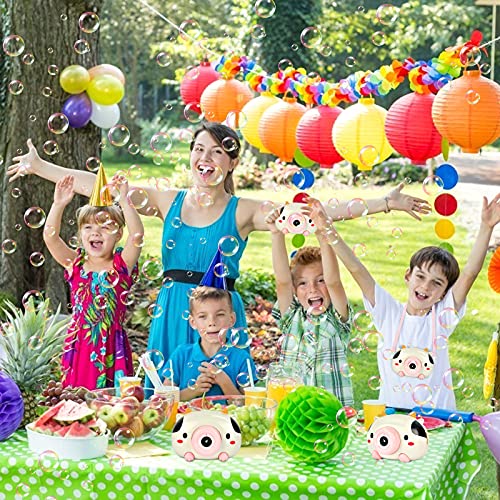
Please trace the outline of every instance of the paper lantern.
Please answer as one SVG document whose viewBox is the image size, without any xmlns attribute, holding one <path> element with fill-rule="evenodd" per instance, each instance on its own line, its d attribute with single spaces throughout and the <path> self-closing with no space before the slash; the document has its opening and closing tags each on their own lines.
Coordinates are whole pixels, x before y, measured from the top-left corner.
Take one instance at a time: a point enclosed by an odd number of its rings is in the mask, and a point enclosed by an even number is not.
<svg viewBox="0 0 500 500">
<path fill-rule="evenodd" d="M 324 168 L 331 168 L 334 164 L 343 160 L 342 156 L 338 152 L 333 143 L 331 131 L 336 120 L 342 111 L 339 107 L 320 106 L 307 110 L 300 120 L 297 127 L 296 134 L 297 145 L 301 152 Z"/>
<path fill-rule="evenodd" d="M 491 259 L 489 264 L 487 273 L 488 279 L 490 286 L 495 292 L 500 293 L 500 247 L 497 247 Z"/>
<path fill-rule="evenodd" d="M 445 85 L 436 96 L 432 108 L 432 117 L 435 125 L 440 134 L 450 142 L 459 146 L 464 153 L 478 153 L 480 148 L 495 141 L 500 135 L 500 86 L 493 81 L 482 76 L 479 70 L 465 71 L 463 76 Z"/>
<path fill-rule="evenodd" d="M 452 237 L 455 233 L 455 228 L 454 223 L 449 220 L 445 219 L 441 219 L 436 222 L 434 227 L 436 235 L 441 239 L 448 239 Z"/>
<path fill-rule="evenodd" d="M 258 131 L 260 120 L 264 112 L 271 106 L 280 102 L 279 99 L 268 92 L 264 92 L 259 96 L 251 100 L 243 107 L 242 112 L 246 118 L 246 124 L 240 127 L 241 132 L 246 141 L 253 146 L 257 147 L 261 153 L 270 153 L 261 142 Z"/>
<path fill-rule="evenodd" d="M 411 160 L 413 164 L 424 165 L 427 159 L 437 156 L 441 151 L 441 137 L 432 120 L 432 106 L 434 99 L 434 94 L 421 94 L 413 92 L 396 100 L 388 110 L 385 123 L 385 130 L 388 141 L 397 152 Z"/>
<path fill-rule="evenodd" d="M 223 122 L 226 118 L 229 112 L 240 112 L 247 102 L 252 99 L 253 94 L 248 85 L 234 79 L 223 79 L 212 82 L 208 85 L 203 92 L 200 98 L 200 104 L 206 120 L 213 122 Z"/>
<path fill-rule="evenodd" d="M 202 61 L 199 66 L 194 67 L 187 71 L 182 80 L 180 86 L 180 93 L 184 104 L 199 103 L 202 93 L 208 85 L 220 79 L 221 75 L 213 69 L 209 61 Z"/>
<path fill-rule="evenodd" d="M 448 193 L 443 193 L 436 197 L 434 201 L 434 207 L 436 211 L 439 215 L 445 216 L 449 216 L 453 215 L 456 211 L 458 206 L 458 202 L 454 196 Z"/>
<path fill-rule="evenodd" d="M 392 154 L 393 150 L 387 139 L 384 128 L 387 111 L 383 108 L 375 104 L 374 98 L 361 98 L 357 103 L 344 110 L 335 121 L 332 132 L 333 142 L 338 152 L 347 160 L 357 165 L 360 170 L 370 170 L 375 165 L 385 160 Z"/>
<path fill-rule="evenodd" d="M 298 103 L 294 97 L 285 97 L 279 102 L 269 107 L 262 115 L 259 125 L 259 136 L 263 145 L 274 155 L 278 156 L 281 161 L 288 162 L 292 161 L 297 148 L 296 135 L 296 129 L 300 119 L 306 111 L 306 107 Z"/>
</svg>

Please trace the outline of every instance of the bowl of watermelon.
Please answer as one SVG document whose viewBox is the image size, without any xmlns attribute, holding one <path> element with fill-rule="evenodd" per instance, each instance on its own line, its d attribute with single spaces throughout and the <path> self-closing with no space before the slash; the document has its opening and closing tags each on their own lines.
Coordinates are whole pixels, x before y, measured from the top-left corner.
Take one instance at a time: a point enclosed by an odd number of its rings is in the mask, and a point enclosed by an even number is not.
<svg viewBox="0 0 500 500">
<path fill-rule="evenodd" d="M 154 394 L 153 389 L 144 389 L 139 386 L 131 387 L 132 391 L 125 394 L 120 394 L 120 390 L 115 388 L 97 389 L 86 394 L 85 399 L 90 409 L 94 410 L 98 418 L 105 422 L 116 444 L 130 446 L 133 442 L 146 440 L 154 436 L 162 430 L 173 409 L 174 397 L 169 394 Z"/>
<path fill-rule="evenodd" d="M 26 426 L 29 449 L 34 453 L 40 454 L 48 451 L 55 452 L 59 458 L 80 460 L 96 458 L 104 455 L 108 444 L 109 434 L 105 423 L 96 417 L 96 412 L 90 409 L 86 404 L 63 400 L 49 409 L 36 420 Z"/>
<path fill-rule="evenodd" d="M 245 395 L 222 395 L 220 396 L 208 396 L 191 400 L 182 411 L 187 412 L 201 410 L 217 410 L 230 415 L 235 418 L 241 430 L 242 436 L 242 446 L 249 446 L 253 444 L 265 435 L 270 429 L 278 403 L 274 400 L 266 397 L 251 397 L 251 404 L 245 404 L 250 401 L 245 401 Z"/>
</svg>

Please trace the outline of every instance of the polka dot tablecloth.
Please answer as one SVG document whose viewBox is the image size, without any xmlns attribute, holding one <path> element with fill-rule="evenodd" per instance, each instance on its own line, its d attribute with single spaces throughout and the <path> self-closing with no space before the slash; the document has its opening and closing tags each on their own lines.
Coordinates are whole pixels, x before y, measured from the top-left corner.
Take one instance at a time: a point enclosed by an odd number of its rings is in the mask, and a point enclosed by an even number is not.
<svg viewBox="0 0 500 500">
<path fill-rule="evenodd" d="M 104 499 L 174 499 L 178 500 L 215 499 L 266 499 L 335 500 L 402 499 L 454 499 L 465 498 L 470 482 L 481 466 L 471 431 L 463 424 L 454 424 L 453 428 L 444 428 L 430 432 L 428 453 L 423 459 L 408 463 L 388 460 L 376 462 L 366 448 L 365 438 L 351 436 L 347 446 L 338 456 L 324 463 L 311 465 L 297 462 L 275 445 L 267 458 L 244 458 L 237 456 L 226 462 L 197 460 L 190 463 L 175 455 L 134 459 L 134 466 L 117 456 L 81 461 L 64 460 L 47 454 L 47 461 L 29 451 L 25 431 L 19 431 L 8 440 L 0 444 L 0 500 L 28 498 L 35 500 Z M 170 450 L 170 436 L 166 432 L 153 440 L 157 445 Z"/>
</svg>

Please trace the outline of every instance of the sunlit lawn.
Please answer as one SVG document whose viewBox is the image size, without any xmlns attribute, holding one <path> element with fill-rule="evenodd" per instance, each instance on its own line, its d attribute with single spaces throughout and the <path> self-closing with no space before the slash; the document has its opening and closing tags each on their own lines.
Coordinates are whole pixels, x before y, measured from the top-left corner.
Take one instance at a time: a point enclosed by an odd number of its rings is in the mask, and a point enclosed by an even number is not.
<svg viewBox="0 0 500 500">
<path fill-rule="evenodd" d="M 363 261 L 379 283 L 403 302 L 407 296 L 403 276 L 413 252 L 423 246 L 442 243 L 434 234 L 434 225 L 438 218 L 434 215 L 426 216 L 421 223 L 404 214 L 392 212 L 338 223 L 337 228 L 350 246 L 358 244 L 357 250 Z M 499 319 L 493 312 L 493 303 L 497 298 L 488 286 L 486 275 L 487 261 L 469 295 L 466 316 L 451 337 L 449 348 L 452 367 L 458 368 L 463 373 L 463 383 L 456 391 L 458 409 L 484 414 L 490 411 L 482 396 L 483 366 L 489 341 Z M 495 464 L 476 423 L 471 423 L 482 458 L 482 469 L 473 482 L 470 499 L 492 499 L 496 494 Z M 356 408 L 360 409 L 362 399 L 377 397 L 377 391 L 370 388 L 368 384 L 370 377 L 377 375 L 376 355 L 365 351 L 360 354 L 350 353 L 355 391 Z M 242 269 L 257 267 L 272 272 L 269 233 L 252 233 L 241 265 Z M 354 197 L 369 198 L 381 196 L 391 188 L 372 188 L 363 189 L 346 189 L 338 191 L 323 191 L 310 193 L 326 201 L 332 197 L 348 201 Z M 160 219 L 144 218 L 146 237 L 144 253 L 156 256 L 160 255 L 162 225 Z M 449 240 L 462 267 L 465 263 L 472 244 L 464 228 L 457 227 L 457 233 Z M 238 195 L 262 199 L 291 201 L 294 193 L 289 190 L 274 192 L 258 191 L 240 191 Z M 361 294 L 348 272 L 342 267 L 342 278 L 349 297 L 357 311 L 362 309 Z M 143 169 L 143 177 L 134 183 L 145 183 L 151 175 L 167 176 L 169 168 L 146 165 Z M 128 168 L 132 162 L 121 164 L 107 163 L 106 170 L 111 174 L 118 168 Z M 406 191 L 425 198 L 425 194 L 420 186 L 409 186 Z M 364 333 L 354 331 L 353 335 L 362 337 Z M 314 239 L 309 238 L 308 243 L 315 244 Z"/>
</svg>

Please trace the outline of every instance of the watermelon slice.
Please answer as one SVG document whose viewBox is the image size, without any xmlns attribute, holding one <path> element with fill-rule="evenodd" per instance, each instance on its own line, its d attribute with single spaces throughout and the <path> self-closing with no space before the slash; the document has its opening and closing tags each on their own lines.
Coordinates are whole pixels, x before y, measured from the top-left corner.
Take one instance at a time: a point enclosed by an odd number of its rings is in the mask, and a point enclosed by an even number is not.
<svg viewBox="0 0 500 500">
<path fill-rule="evenodd" d="M 74 422 L 85 422 L 91 419 L 95 416 L 95 411 L 91 409 L 85 404 L 79 404 L 73 401 L 69 400 L 65 400 L 63 405 L 59 409 L 57 413 L 52 418 L 63 425 L 68 425 Z"/>
<path fill-rule="evenodd" d="M 43 428 L 43 426 L 57 414 L 60 408 L 64 405 L 65 401 L 61 401 L 54 406 L 50 408 L 45 412 L 36 420 L 31 424 L 31 428 L 34 430 L 39 428 Z"/>
<path fill-rule="evenodd" d="M 55 432 L 54 435 L 56 435 L 60 437 L 65 437 L 70 428 L 70 426 L 62 426 L 61 429 Z"/>
<path fill-rule="evenodd" d="M 87 427 L 79 422 L 75 422 L 70 425 L 68 430 L 65 435 L 65 437 L 81 437 L 85 438 L 95 436 L 95 433 Z"/>
</svg>

